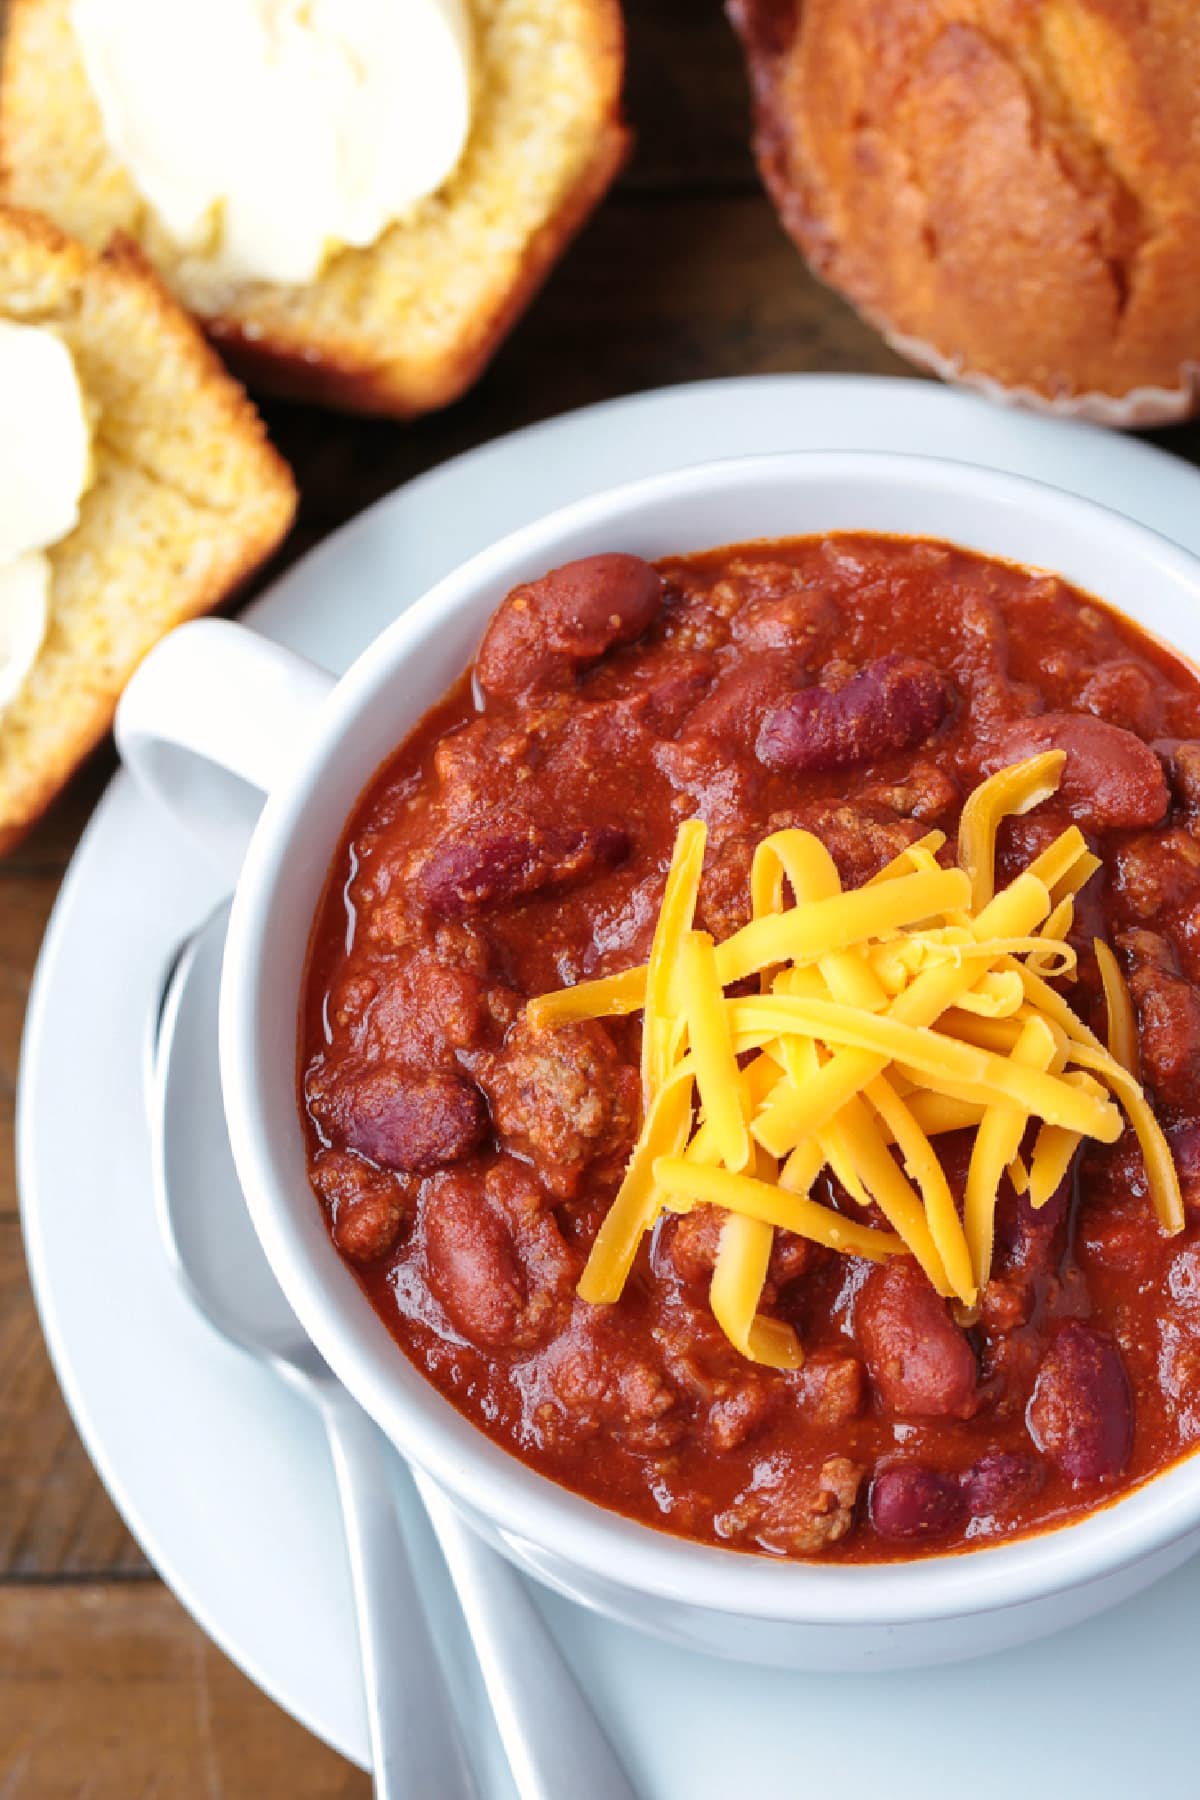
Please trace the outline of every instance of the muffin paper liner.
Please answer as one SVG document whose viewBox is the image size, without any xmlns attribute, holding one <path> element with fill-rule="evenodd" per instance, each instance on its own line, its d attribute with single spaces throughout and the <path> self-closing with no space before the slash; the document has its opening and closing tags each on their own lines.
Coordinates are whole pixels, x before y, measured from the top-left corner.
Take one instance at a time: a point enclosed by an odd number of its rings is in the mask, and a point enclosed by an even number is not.
<svg viewBox="0 0 1200 1800">
<path fill-rule="evenodd" d="M 989 376 L 966 369 L 959 360 L 941 353 L 928 343 L 892 330 L 876 318 L 874 322 L 896 352 L 946 381 L 975 391 L 1000 404 L 1030 408 L 1050 416 L 1094 423 L 1118 429 L 1133 430 L 1182 422 L 1200 409 L 1200 362 L 1189 362 L 1180 368 L 1180 385 L 1176 388 L 1145 386 L 1117 396 L 1096 391 L 1052 398 L 1028 386 L 1008 387 Z"/>
</svg>

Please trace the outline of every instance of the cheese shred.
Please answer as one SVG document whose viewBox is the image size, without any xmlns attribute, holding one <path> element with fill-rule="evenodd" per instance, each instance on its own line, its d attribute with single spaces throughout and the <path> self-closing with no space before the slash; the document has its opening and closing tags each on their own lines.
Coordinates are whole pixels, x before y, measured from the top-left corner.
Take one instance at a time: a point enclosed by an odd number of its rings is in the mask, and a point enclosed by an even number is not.
<svg viewBox="0 0 1200 1800">
<path fill-rule="evenodd" d="M 1106 1045 L 1086 1026 L 1052 982 L 1075 978 L 1075 898 L 1101 866 L 1077 827 L 1068 827 L 1005 886 L 996 886 L 996 846 L 1003 819 L 1028 812 L 1056 792 L 1066 758 L 1052 750 L 1000 771 L 975 790 L 962 810 L 956 867 L 943 867 L 944 835 L 935 831 L 903 850 L 864 886 L 846 892 L 827 848 L 810 832 L 790 827 L 763 838 L 751 861 L 749 923 L 720 942 L 694 927 L 707 839 L 702 820 L 679 828 L 647 963 L 539 997 L 526 1010 L 536 1028 L 641 1012 L 644 1122 L 624 1176 L 594 1241 L 577 1291 L 593 1305 L 618 1300 L 643 1243 L 662 1216 L 710 1206 L 723 1215 L 710 1285 L 711 1312 L 728 1339 L 747 1359 L 786 1371 L 800 1368 L 804 1351 L 793 1325 L 771 1315 L 770 1265 L 776 1231 L 792 1232 L 837 1253 L 877 1261 L 910 1254 L 961 1318 L 974 1318 L 991 1271 L 997 1203 L 1005 1183 L 1039 1209 L 1062 1187 L 1082 1142 L 1115 1142 L 1127 1118 L 1141 1146 L 1153 1208 L 1162 1231 L 1181 1231 L 1184 1209 L 1170 1148 L 1138 1081 L 1136 1018 L 1120 968 L 1105 942 L 1093 945 L 1109 1013 Z M 934 1140 L 951 1131 L 973 1134 L 961 1207 Z M 824 1171 L 831 1203 L 812 1197 Z"/>
<path fill-rule="evenodd" d="M 1137 1078 L 1139 1067 L 1137 1028 L 1130 994 L 1120 967 L 1110 946 L 1098 938 L 1093 944 L 1105 996 L 1108 1025 L 1108 1048 L 1111 1054 L 1133 1077 Z"/>
</svg>

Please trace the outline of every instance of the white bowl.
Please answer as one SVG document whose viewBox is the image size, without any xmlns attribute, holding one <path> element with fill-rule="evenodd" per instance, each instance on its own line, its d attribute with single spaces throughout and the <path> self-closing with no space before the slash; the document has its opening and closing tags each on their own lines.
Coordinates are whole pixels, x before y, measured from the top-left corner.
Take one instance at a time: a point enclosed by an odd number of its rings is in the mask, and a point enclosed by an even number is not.
<svg viewBox="0 0 1200 1800">
<path fill-rule="evenodd" d="M 227 857 L 248 827 L 245 781 L 271 788 L 239 876 L 222 985 L 221 1058 L 227 1117 L 239 1172 L 262 1244 L 290 1301 L 328 1363 L 403 1453 L 439 1480 L 475 1525 L 522 1568 L 581 1604 L 694 1649 L 799 1668 L 875 1669 L 956 1659 L 1016 1644 L 1078 1621 L 1137 1591 L 1200 1548 L 1200 1460 L 1190 1459 L 1079 1522 L 1007 1544 L 871 1567 L 788 1562 L 701 1545 L 623 1518 L 554 1484 L 499 1448 L 454 1410 L 408 1363 L 334 1249 L 309 1185 L 297 1100 L 297 1018 L 310 931 L 328 868 L 348 816 L 378 766 L 471 659 L 488 616 L 511 586 L 585 553 L 616 549 L 651 557 L 748 540 L 847 529 L 930 536 L 1057 573 L 1106 600 L 1177 649 L 1200 660 L 1200 560 L 1112 511 L 1038 483 L 961 464 L 891 455 L 800 453 L 701 465 L 606 492 L 537 521 L 470 560 L 396 620 L 329 692 L 316 670 L 237 627 L 210 620 L 183 627 L 151 655 L 127 692 L 117 726 L 123 754 L 142 780 L 211 835 L 218 820 Z M 197 754 L 241 778 L 217 777 Z"/>
</svg>

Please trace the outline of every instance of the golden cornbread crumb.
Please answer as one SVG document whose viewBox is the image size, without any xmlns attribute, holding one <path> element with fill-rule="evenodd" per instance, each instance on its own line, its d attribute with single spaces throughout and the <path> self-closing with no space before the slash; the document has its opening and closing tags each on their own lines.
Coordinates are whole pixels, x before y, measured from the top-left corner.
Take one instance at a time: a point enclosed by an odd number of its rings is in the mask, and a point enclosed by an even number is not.
<svg viewBox="0 0 1200 1800">
<path fill-rule="evenodd" d="M 463 161 L 446 186 L 366 250 L 342 250 L 311 285 L 299 288 L 224 279 L 201 257 L 180 255 L 151 218 L 129 179 L 109 154 L 69 21 L 69 0 L 10 0 L 0 91 L 0 199 L 43 211 L 79 239 L 99 249 L 118 230 L 138 241 L 178 298 L 251 375 L 275 390 L 360 410 L 407 415 L 446 403 L 466 389 L 619 167 L 628 141 L 619 117 L 624 50 L 619 0 L 472 0 L 477 65 L 475 110 Z"/>
<path fill-rule="evenodd" d="M 251 403 L 131 243 L 119 239 L 99 258 L 39 217 L 0 207 L 0 318 L 53 327 L 70 349 L 85 397 L 97 414 L 93 483 L 82 499 L 77 528 L 48 552 L 52 569 L 51 618 L 46 642 L 24 686 L 0 716 L 0 852 L 18 839 L 109 726 L 120 692 L 142 656 L 174 625 L 219 603 L 280 541 L 291 522 L 296 498 L 289 470 L 272 449 Z"/>
<path fill-rule="evenodd" d="M 939 369 L 1113 423 L 1142 423 L 1182 416 L 1200 401 L 1200 11 L 1191 0 L 779 0 L 730 0 L 730 12 L 745 42 L 755 91 L 757 157 L 783 221 L 816 269 L 907 353 Z"/>
</svg>

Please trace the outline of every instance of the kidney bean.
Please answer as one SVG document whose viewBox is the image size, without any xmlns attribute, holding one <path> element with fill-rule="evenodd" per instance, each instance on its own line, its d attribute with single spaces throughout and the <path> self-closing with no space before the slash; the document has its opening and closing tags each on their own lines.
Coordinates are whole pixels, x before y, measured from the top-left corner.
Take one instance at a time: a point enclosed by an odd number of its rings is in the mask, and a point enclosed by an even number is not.
<svg viewBox="0 0 1200 1800">
<path fill-rule="evenodd" d="M 888 752 L 913 747 L 929 737 L 949 711 L 950 697 L 945 680 L 933 666 L 919 658 L 893 654 L 869 663 L 836 692 L 819 686 L 800 690 L 767 713 L 758 734 L 756 750 L 759 760 L 771 768 L 801 771 L 836 771 L 874 760 Z"/>
<path fill-rule="evenodd" d="M 879 1536 L 896 1541 L 926 1539 L 943 1535 L 960 1522 L 965 1508 L 963 1495 L 955 1475 L 916 1463 L 890 1463 L 877 1470 L 871 1485 L 868 1504 L 871 1523 Z"/>
<path fill-rule="evenodd" d="M 1148 745 L 1129 731 L 1089 715 L 1049 713 L 1012 722 L 1001 731 L 983 767 L 990 771 L 1050 749 L 1062 749 L 1067 753 L 1059 796 L 1079 825 L 1099 830 L 1128 829 L 1159 823 L 1168 809 L 1169 793 L 1160 761 Z"/>
<path fill-rule="evenodd" d="M 476 1085 L 461 1074 L 444 1071 L 419 1072 L 385 1064 L 374 1068 L 347 1087 L 337 1106 L 346 1146 L 384 1168 L 415 1173 L 425 1172 L 460 1158 L 477 1146 L 487 1131 L 488 1121 L 483 1099 Z"/>
<path fill-rule="evenodd" d="M 460 1333 L 475 1345 L 528 1349 L 540 1344 L 564 1325 L 579 1269 L 578 1260 L 567 1245 L 536 1181 L 512 1159 L 502 1158 L 482 1175 L 473 1170 L 445 1170 L 427 1183 L 421 1200 L 428 1285 Z"/>
<path fill-rule="evenodd" d="M 1007 1510 L 1041 1483 L 1041 1471 L 1030 1457 L 1014 1452 L 992 1451 L 958 1474 L 934 1469 L 915 1462 L 886 1463 L 877 1470 L 870 1493 L 870 1517 L 880 1536 L 897 1540 L 941 1536 L 962 1522 L 965 1515 L 984 1520 Z"/>
<path fill-rule="evenodd" d="M 901 1416 L 943 1416 L 967 1418 L 976 1408 L 977 1366 L 971 1346 L 917 1265 L 906 1259 L 895 1259 L 870 1274 L 858 1298 L 854 1325 L 876 1394 L 887 1410 Z"/>
<path fill-rule="evenodd" d="M 489 699 L 510 700 L 535 687 L 557 685 L 615 645 L 632 642 L 645 631 L 660 607 L 663 581 L 656 568 L 635 556 L 613 553 L 586 557 L 553 570 L 538 580 L 513 589 L 493 615 L 478 653 L 475 673 L 479 688 Z"/>
<path fill-rule="evenodd" d="M 481 1181 L 475 1176 L 448 1170 L 429 1182 L 423 1204 L 428 1285 L 458 1331 L 476 1346 L 506 1347 L 516 1335 L 525 1298 L 514 1243 L 502 1217 L 486 1203 Z"/>
<path fill-rule="evenodd" d="M 1041 1483 L 1041 1471 L 1031 1458 L 1016 1452 L 994 1451 L 987 1454 L 961 1474 L 960 1484 L 967 1507 L 973 1517 L 987 1517 L 1006 1510 Z"/>
<path fill-rule="evenodd" d="M 1061 1328 L 1044 1354 L 1027 1411 L 1027 1425 L 1034 1443 L 1074 1483 L 1095 1481 L 1120 1474 L 1129 1458 L 1133 1432 L 1133 1402 L 1127 1374 L 1119 1350 L 1106 1334 L 1080 1321 L 1070 1321 Z"/>
<path fill-rule="evenodd" d="M 419 884 L 430 910 L 445 918 L 457 918 L 543 890 L 560 891 L 624 860 L 631 847 L 630 835 L 616 826 L 552 827 L 530 826 L 522 830 L 478 831 L 443 840 L 419 871 Z"/>
</svg>

